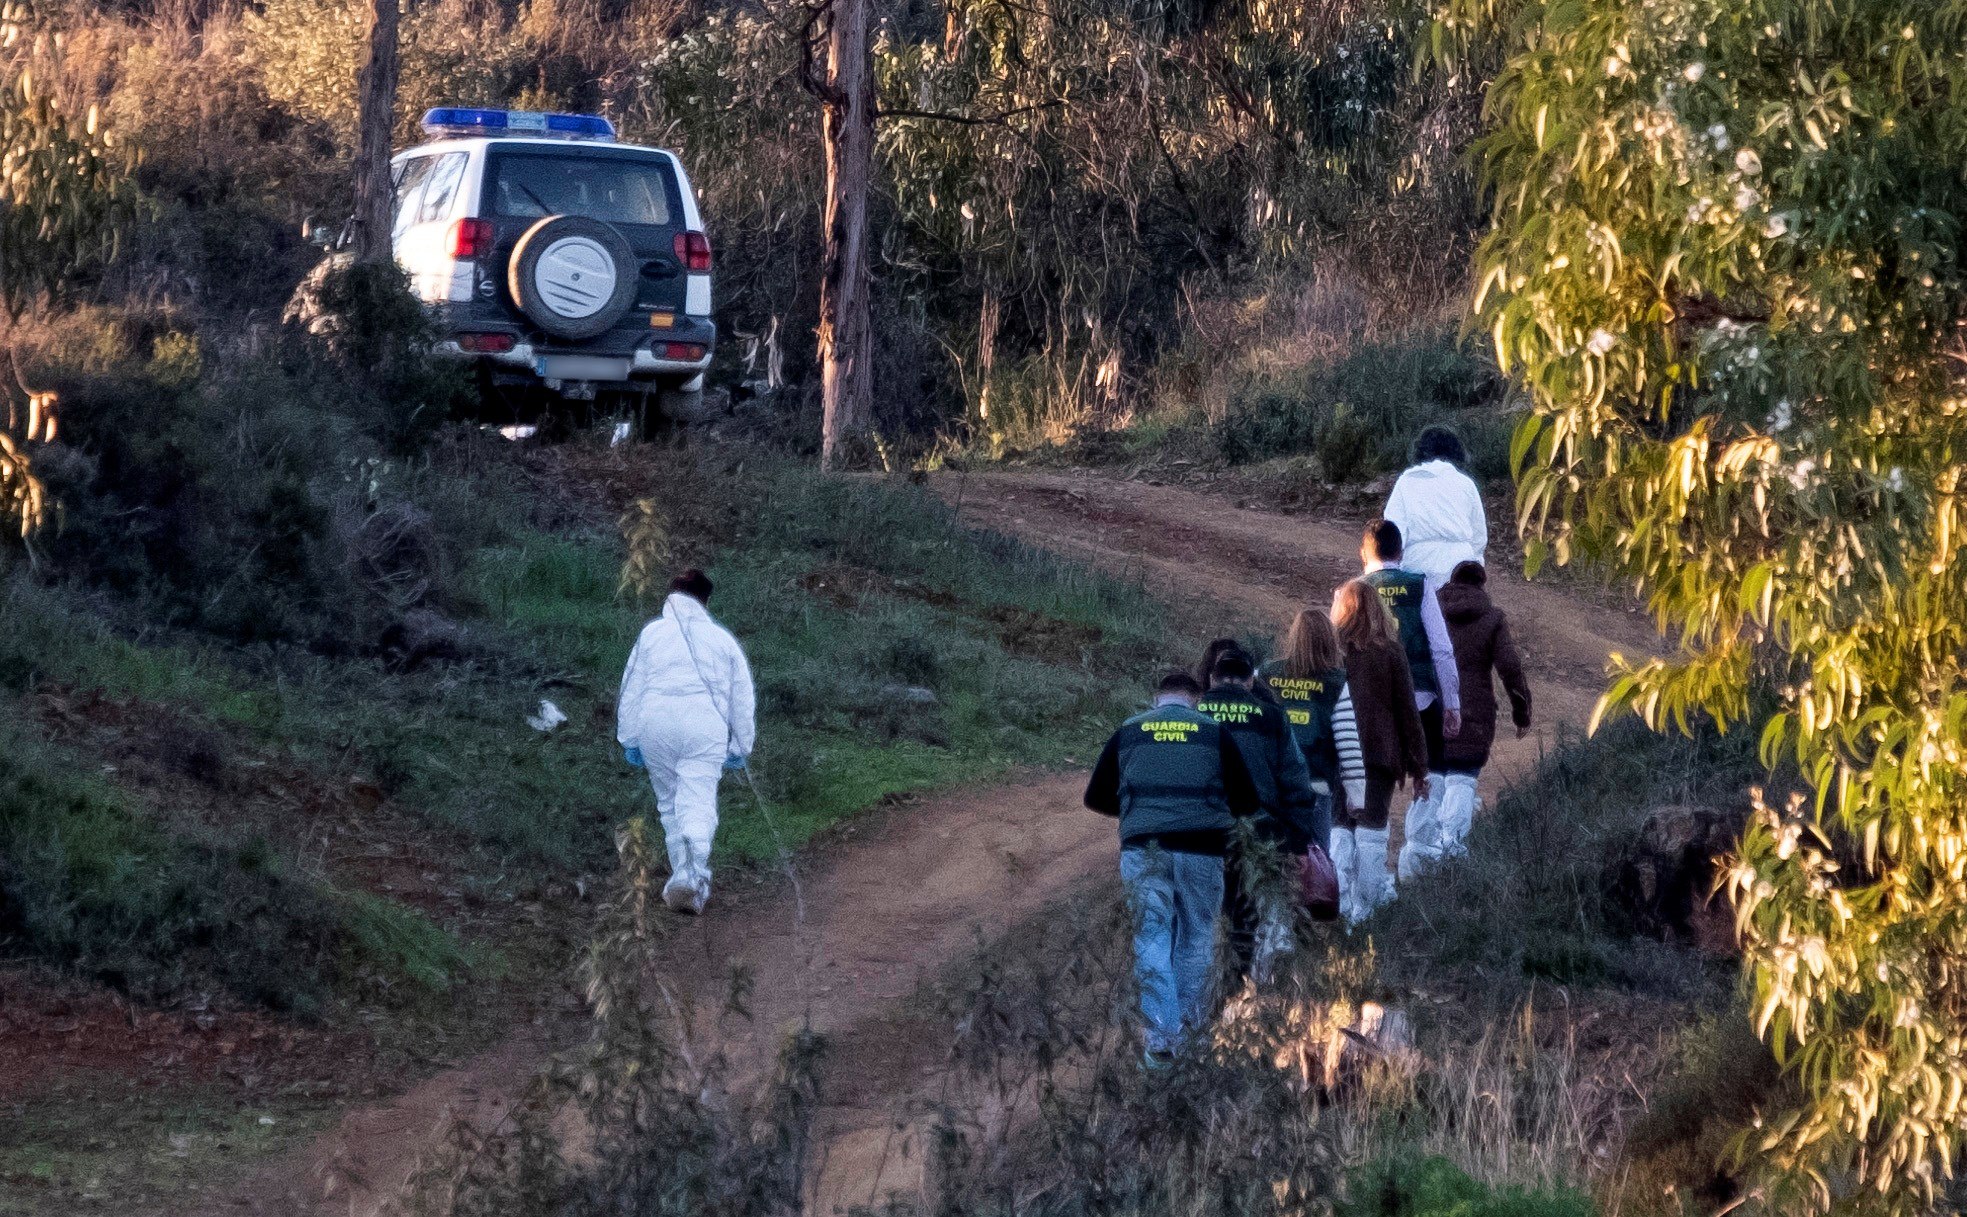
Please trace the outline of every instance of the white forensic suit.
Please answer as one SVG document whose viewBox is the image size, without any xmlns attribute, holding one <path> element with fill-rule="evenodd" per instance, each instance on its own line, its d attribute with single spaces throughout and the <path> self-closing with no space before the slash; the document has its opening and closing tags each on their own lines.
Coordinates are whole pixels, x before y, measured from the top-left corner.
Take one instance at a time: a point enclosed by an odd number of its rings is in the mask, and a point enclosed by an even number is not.
<svg viewBox="0 0 1967 1217">
<path fill-rule="evenodd" d="M 668 595 L 661 614 L 644 627 L 625 667 L 618 710 L 618 740 L 624 748 L 640 750 L 657 799 L 672 874 L 662 894 L 668 904 L 700 911 L 709 894 L 711 849 L 718 822 L 717 788 L 726 760 L 749 757 L 755 742 L 755 692 L 746 656 L 734 636 L 714 620 L 701 602 L 680 592 Z"/>
<path fill-rule="evenodd" d="M 1480 493 L 1474 481 L 1449 461 L 1435 459 L 1409 468 L 1398 477 L 1385 506 L 1382 516 L 1400 529 L 1403 541 L 1402 568 L 1427 576 L 1437 587 L 1449 584 L 1454 567 L 1463 561 L 1484 562 L 1487 539 L 1486 517 Z"/>
</svg>

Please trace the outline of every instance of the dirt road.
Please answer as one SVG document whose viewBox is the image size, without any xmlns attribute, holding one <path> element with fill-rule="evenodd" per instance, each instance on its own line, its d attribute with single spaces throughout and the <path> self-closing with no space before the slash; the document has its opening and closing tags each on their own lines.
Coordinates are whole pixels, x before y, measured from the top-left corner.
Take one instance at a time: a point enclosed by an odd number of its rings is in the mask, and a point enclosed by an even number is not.
<svg viewBox="0 0 1967 1217">
<path fill-rule="evenodd" d="M 922 1088 L 941 1055 L 931 1024 L 909 1001 L 923 983 L 972 956 L 974 948 L 1110 872 L 1114 850 L 1111 824 L 1078 809 L 1082 775 L 1066 773 L 929 799 L 867 818 L 799 862 L 806 921 L 795 924 L 789 883 L 782 879 L 722 893 L 712 915 L 681 927 L 670 947 L 667 979 L 713 1023 L 735 965 L 751 970 L 755 1018 L 724 1042 L 741 1073 L 769 1060 L 784 1031 L 804 1018 L 829 1038 L 820 1137 L 824 1160 L 813 1211 L 876 1200 L 888 1188 L 909 1186 L 918 1156 L 898 1154 L 893 1113 Z M 1204 624 L 1283 620 L 1302 604 L 1328 604 L 1332 587 L 1356 570 L 1357 523 L 1247 511 L 1195 493 L 1076 474 L 997 472 L 942 478 L 937 487 L 972 524 L 1019 536 L 1052 550 L 1143 581 Z M 488 1124 L 545 1056 L 549 1046 L 537 1035 L 519 1037 L 388 1102 L 351 1112 L 339 1127 L 206 1209 L 207 1214 L 364 1217 L 393 1195 L 454 1110 Z M 1582 724 L 1601 685 L 1607 651 L 1650 646 L 1643 620 L 1589 605 L 1498 571 L 1490 583 L 1496 600 L 1514 616 L 1538 702 L 1539 731 L 1530 739 L 1500 742 L 1490 781 L 1504 779 L 1531 764 L 1557 722 Z M 338 1181 L 333 1196 L 321 1192 L 330 1175 Z"/>
</svg>

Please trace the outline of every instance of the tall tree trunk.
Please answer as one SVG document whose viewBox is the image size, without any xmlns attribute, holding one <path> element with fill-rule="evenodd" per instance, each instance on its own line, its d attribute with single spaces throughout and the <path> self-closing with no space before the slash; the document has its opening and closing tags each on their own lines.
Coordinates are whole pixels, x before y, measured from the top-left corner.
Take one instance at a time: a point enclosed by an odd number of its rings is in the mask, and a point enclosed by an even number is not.
<svg viewBox="0 0 1967 1217">
<path fill-rule="evenodd" d="M 871 366 L 867 232 L 867 211 L 874 140 L 875 98 L 869 66 L 868 0 L 832 0 L 828 35 L 824 123 L 826 194 L 819 333 L 824 411 L 822 468 L 833 469 L 843 440 L 866 431 L 871 415 Z"/>
<path fill-rule="evenodd" d="M 382 263 L 392 257 L 391 238 L 393 193 L 389 165 L 394 114 L 399 75 L 399 0 L 371 0 L 367 59 L 358 72 L 358 138 L 354 184 L 355 220 L 352 251 L 358 264 Z"/>
</svg>

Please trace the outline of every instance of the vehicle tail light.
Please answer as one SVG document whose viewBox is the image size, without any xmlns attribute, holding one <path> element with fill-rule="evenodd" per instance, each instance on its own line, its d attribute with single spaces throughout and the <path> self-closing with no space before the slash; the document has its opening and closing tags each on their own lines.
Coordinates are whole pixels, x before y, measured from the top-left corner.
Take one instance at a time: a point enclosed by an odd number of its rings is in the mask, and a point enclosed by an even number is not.
<svg viewBox="0 0 1967 1217">
<path fill-rule="evenodd" d="M 707 349 L 701 344 L 672 342 L 663 344 L 664 358 L 674 361 L 693 362 L 702 359 Z"/>
<path fill-rule="evenodd" d="M 491 253 L 494 237 L 494 227 L 492 221 L 481 218 L 464 218 L 454 222 L 450 230 L 450 256 L 455 259 L 464 260 L 480 258 Z"/>
<path fill-rule="evenodd" d="M 673 243 L 674 253 L 679 263 L 690 273 L 708 273 L 712 267 L 712 251 L 706 236 L 702 232 L 685 231 L 676 233 Z"/>
<path fill-rule="evenodd" d="M 512 350 L 515 345 L 515 339 L 512 335 L 503 333 L 465 333 L 456 336 L 455 341 L 461 350 L 470 353 L 503 353 Z"/>
</svg>

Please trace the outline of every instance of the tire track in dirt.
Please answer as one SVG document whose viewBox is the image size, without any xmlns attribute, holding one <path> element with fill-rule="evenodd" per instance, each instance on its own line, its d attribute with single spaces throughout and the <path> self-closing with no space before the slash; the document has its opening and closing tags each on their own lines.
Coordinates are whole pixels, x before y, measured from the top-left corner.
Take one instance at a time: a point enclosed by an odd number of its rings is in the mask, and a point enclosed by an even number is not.
<svg viewBox="0 0 1967 1217">
<path fill-rule="evenodd" d="M 792 892 L 783 878 L 726 888 L 703 919 L 680 923 L 664 949 L 664 976 L 701 1030 L 729 1053 L 737 1078 L 761 1076 L 787 1032 L 806 1021 L 830 1041 L 823 1068 L 812 1212 L 873 1201 L 920 1182 L 920 1145 L 905 1151 L 900 1111 L 935 1093 L 943 1027 L 913 997 L 993 940 L 1108 875 L 1115 851 L 1111 823 L 1079 808 L 1083 773 L 1069 771 L 929 797 L 862 818 L 808 850 L 798 862 L 807 921 L 794 924 Z M 1357 571 L 1357 520 L 1254 512 L 1181 489 L 1121 482 L 1088 474 L 994 472 L 940 477 L 934 487 L 972 523 L 1146 583 L 1201 627 L 1226 630 L 1266 619 L 1281 625 L 1298 606 L 1327 604 L 1334 586 Z M 367 1217 L 395 1194 L 455 1113 L 485 1128 L 548 1057 L 551 1035 L 534 1028 L 387 1101 L 350 1111 L 336 1128 L 197 1211 L 209 1216 Z M 1490 581 L 1496 600 L 1513 615 L 1537 698 L 1538 732 L 1527 740 L 1499 739 L 1488 783 L 1525 771 L 1561 722 L 1582 725 L 1600 688 L 1608 650 L 1642 651 L 1654 644 L 1643 622 L 1497 570 Z M 720 1018 L 737 966 L 749 970 L 751 1020 Z M 324 1196 L 322 1182 L 332 1174 L 339 1186 Z"/>
</svg>

